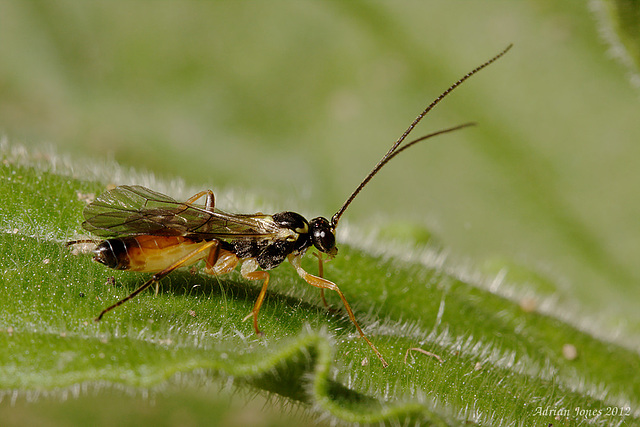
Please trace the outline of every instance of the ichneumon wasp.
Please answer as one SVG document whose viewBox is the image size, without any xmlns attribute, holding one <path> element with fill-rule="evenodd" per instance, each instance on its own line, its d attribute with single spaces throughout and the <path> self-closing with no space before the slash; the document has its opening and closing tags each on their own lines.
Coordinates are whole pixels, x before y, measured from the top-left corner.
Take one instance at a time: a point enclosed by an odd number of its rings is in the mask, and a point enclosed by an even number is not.
<svg viewBox="0 0 640 427">
<path fill-rule="evenodd" d="M 126 297 L 103 310 L 96 318 L 97 322 L 108 312 L 134 297 L 176 269 L 204 260 L 206 273 L 214 275 L 229 273 L 241 264 L 240 273 L 244 279 L 262 281 L 262 286 L 253 309 L 245 319 L 253 317 L 253 326 L 256 334 L 261 334 L 258 325 L 258 313 L 265 297 L 270 277 L 268 272 L 287 259 L 304 281 L 322 290 L 329 289 L 338 293 L 350 318 L 360 335 L 376 354 L 384 366 L 388 366 L 382 355 L 361 329 L 345 296 L 336 284 L 322 277 L 322 257 L 318 256 L 321 271 L 318 277 L 307 272 L 301 267 L 301 258 L 311 246 L 332 258 L 337 252 L 335 233 L 339 220 L 349 205 L 377 172 L 388 162 L 407 148 L 435 136 L 473 125 L 468 123 L 435 132 L 401 145 L 415 127 L 439 102 L 470 77 L 500 58 L 510 49 L 510 44 L 506 49 L 468 73 L 442 93 L 416 118 L 331 218 L 318 217 L 309 221 L 295 212 L 282 212 L 271 215 L 261 214 L 232 214 L 216 209 L 213 191 L 203 191 L 182 202 L 141 186 L 120 186 L 101 195 L 83 210 L 83 228 L 96 236 L 105 239 L 93 249 L 94 260 L 114 269 L 155 273 L 152 277 Z M 76 240 L 67 244 L 85 243 L 91 240 Z M 205 204 L 195 204 L 202 197 Z"/>
</svg>

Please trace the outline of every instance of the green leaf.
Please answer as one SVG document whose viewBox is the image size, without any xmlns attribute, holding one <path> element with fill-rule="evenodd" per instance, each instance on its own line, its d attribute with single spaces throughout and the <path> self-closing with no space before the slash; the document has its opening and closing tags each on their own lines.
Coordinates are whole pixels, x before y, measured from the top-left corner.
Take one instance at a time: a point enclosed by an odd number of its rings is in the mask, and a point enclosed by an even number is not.
<svg viewBox="0 0 640 427">
<path fill-rule="evenodd" d="M 64 242 L 77 236 L 85 195 L 101 191 L 102 184 L 72 177 L 69 170 L 55 169 L 28 157 L 17 158 L 14 147 L 5 144 L 2 155 L 2 212 L 0 302 L 0 386 L 3 396 L 59 395 L 74 390 L 94 389 L 101 394 L 105 387 L 150 392 L 162 388 L 169 396 L 182 386 L 191 392 L 202 386 L 231 380 L 239 387 L 255 388 L 302 404 L 306 410 L 330 419 L 358 423 L 411 422 L 453 425 L 472 420 L 481 423 L 558 423 L 555 414 L 540 415 L 543 408 L 567 409 L 560 422 L 573 423 L 587 418 L 572 408 L 596 411 L 611 407 L 634 407 L 640 388 L 634 376 L 640 360 L 638 353 L 598 339 L 570 325 L 483 289 L 481 284 L 462 273 L 461 267 L 433 262 L 435 254 L 427 247 L 404 260 L 390 255 L 376 255 L 353 244 L 341 244 L 339 256 L 327 265 L 327 276 L 338 283 L 354 306 L 356 317 L 390 364 L 386 370 L 356 333 L 335 295 L 327 295 L 335 311 L 324 310 L 318 294 L 301 281 L 287 264 L 276 269 L 259 321 L 265 337 L 254 336 L 250 322 L 241 322 L 257 297 L 258 285 L 239 278 L 237 274 L 219 278 L 185 272 L 175 273 L 162 283 L 158 295 L 148 291 L 95 323 L 91 320 L 101 309 L 127 294 L 145 279 L 143 275 L 108 270 L 85 254 L 73 255 Z M 563 355 L 563 345 L 577 349 L 577 357 Z M 313 259 L 307 259 L 306 269 L 314 269 Z M 635 413 L 625 420 L 638 423 Z"/>
<path fill-rule="evenodd" d="M 640 329 L 639 167 L 638 93 L 603 44 L 590 5 L 605 5 L 602 24 L 624 23 L 625 48 L 633 54 L 634 20 L 614 2 L 414 2 L 406 1 L 250 2 L 130 2 L 118 4 L 61 0 L 57 2 L 0 2 L 0 130 L 22 145 L 2 142 L 0 302 L 0 417 L 3 425 L 187 425 L 191 424 L 270 425 L 386 420 L 390 424 L 575 425 L 638 424 L 637 376 Z M 515 44 L 509 54 L 455 91 L 417 127 L 412 137 L 473 120 L 479 126 L 436 139 L 389 163 L 349 208 L 338 229 L 339 257 L 326 265 L 325 274 L 342 288 L 363 328 L 393 365 L 385 371 L 353 328 L 336 295 L 327 294 L 333 312 L 325 309 L 316 289 L 310 289 L 287 264 L 275 269 L 259 321 L 267 336 L 255 338 L 251 324 L 241 321 L 255 301 L 259 287 L 236 274 L 215 278 L 179 270 L 161 282 L 157 295 L 145 293 L 94 324 L 95 314 L 142 283 L 148 275 L 110 271 L 83 255 L 72 255 L 63 243 L 80 235 L 81 212 L 87 200 L 113 184 L 141 184 L 181 199 L 211 187 L 219 207 L 232 212 L 295 210 L 308 217 L 330 216 L 417 114 L 446 87 L 510 43 Z M 318 267 L 311 256 L 303 266 L 313 273 Z"/>
<path fill-rule="evenodd" d="M 612 51 L 621 61 L 627 65 L 636 77 L 636 84 L 640 83 L 640 2 L 636 0 L 603 0 L 593 3 L 600 19 L 604 34 L 611 45 Z"/>
</svg>

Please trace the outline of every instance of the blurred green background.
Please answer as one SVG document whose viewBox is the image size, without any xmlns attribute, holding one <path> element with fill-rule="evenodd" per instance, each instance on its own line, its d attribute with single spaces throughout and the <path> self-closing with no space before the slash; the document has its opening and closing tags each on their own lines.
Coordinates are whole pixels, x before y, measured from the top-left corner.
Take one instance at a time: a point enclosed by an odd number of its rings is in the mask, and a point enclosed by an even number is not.
<svg viewBox="0 0 640 427">
<path fill-rule="evenodd" d="M 640 167 L 640 91 L 631 84 L 627 69 L 613 58 L 599 31 L 605 25 L 585 2 L 495 2 L 434 1 L 122 2 L 0 2 L 0 131 L 11 141 L 35 149 L 51 144 L 58 154 L 94 161 L 109 160 L 167 179 L 181 178 L 189 188 L 234 189 L 254 195 L 270 208 L 296 210 L 307 216 L 332 215 L 356 185 L 421 110 L 454 81 L 513 42 L 515 46 L 507 56 L 466 83 L 435 109 L 416 131 L 415 137 L 469 120 L 480 126 L 441 137 L 393 161 L 358 198 L 342 220 L 365 233 L 401 229 L 427 230 L 452 255 L 491 275 L 509 268 L 512 284 L 526 289 L 526 278 L 519 284 L 517 271 L 533 272 L 548 283 L 559 316 L 565 306 L 609 330 L 625 334 L 622 340 L 635 349 L 640 342 L 640 262 Z"/>
</svg>

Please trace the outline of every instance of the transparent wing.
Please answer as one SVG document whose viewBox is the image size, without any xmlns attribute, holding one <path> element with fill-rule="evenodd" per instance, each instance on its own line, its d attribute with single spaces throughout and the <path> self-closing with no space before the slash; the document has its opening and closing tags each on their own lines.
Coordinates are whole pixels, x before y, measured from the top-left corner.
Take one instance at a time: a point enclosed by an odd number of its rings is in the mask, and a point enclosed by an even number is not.
<svg viewBox="0 0 640 427">
<path fill-rule="evenodd" d="M 225 213 L 216 209 L 212 211 L 200 206 L 179 202 L 167 196 L 141 186 L 124 186 L 116 187 L 116 188 L 101 195 L 84 209 L 83 214 L 85 220 L 82 225 L 84 229 L 95 235 L 106 238 L 113 238 L 137 235 L 186 236 L 204 239 L 213 239 L 230 240 L 246 238 L 269 237 L 275 235 L 279 228 L 268 215 L 239 215 Z"/>
</svg>

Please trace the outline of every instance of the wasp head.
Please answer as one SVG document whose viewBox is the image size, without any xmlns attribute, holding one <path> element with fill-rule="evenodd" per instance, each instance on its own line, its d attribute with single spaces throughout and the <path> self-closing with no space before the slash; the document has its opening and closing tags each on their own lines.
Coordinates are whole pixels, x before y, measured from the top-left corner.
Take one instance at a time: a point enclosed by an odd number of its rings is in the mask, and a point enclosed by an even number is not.
<svg viewBox="0 0 640 427">
<path fill-rule="evenodd" d="M 330 222 L 326 218 L 318 217 L 311 220 L 309 224 L 312 244 L 320 251 L 324 253 L 328 253 L 329 255 L 333 256 L 337 253 L 337 249 L 335 245 L 335 231 Z"/>
</svg>

